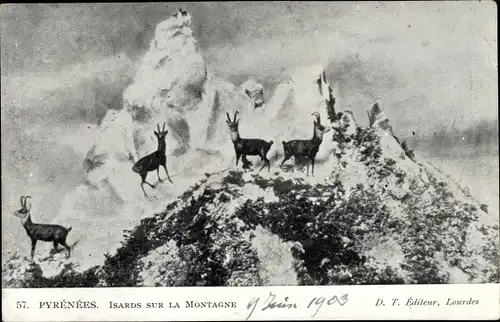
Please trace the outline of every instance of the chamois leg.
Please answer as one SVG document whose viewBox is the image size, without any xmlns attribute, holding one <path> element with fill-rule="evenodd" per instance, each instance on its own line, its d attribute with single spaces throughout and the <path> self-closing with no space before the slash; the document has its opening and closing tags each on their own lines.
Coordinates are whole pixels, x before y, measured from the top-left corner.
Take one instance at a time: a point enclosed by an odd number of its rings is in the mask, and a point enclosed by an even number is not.
<svg viewBox="0 0 500 322">
<path fill-rule="evenodd" d="M 269 173 L 270 169 L 270 161 L 268 160 L 266 155 L 269 150 L 262 149 L 261 152 L 261 161 L 265 161 L 265 162 L 262 168 L 261 167 L 261 171 L 263 167 L 264 168 L 267 164 L 268 170 Z"/>
<path fill-rule="evenodd" d="M 243 154 L 242 153 L 242 158 L 243 168 L 246 169 L 250 169 L 250 168 L 252 164 L 252 162 L 247 159 L 247 155 Z"/>
<path fill-rule="evenodd" d="M 261 167 L 258 172 L 261 172 L 263 169 L 267 164 L 268 163 L 264 162 L 263 163 Z M 265 161 L 265 158 L 263 157 L 261 157 L 261 161 Z"/>
<path fill-rule="evenodd" d="M 157 174 L 159 182 L 163 182 L 164 181 L 160 178 L 159 171 L 160 167 L 158 167 L 157 170 Z"/>
<path fill-rule="evenodd" d="M 173 183 L 169 176 L 168 169 L 167 171 L 166 163 L 162 164 L 162 165 L 167 175 L 168 180 L 172 183 Z"/>
<path fill-rule="evenodd" d="M 147 173 L 141 173 L 140 175 L 142 180 L 140 185 L 142 189 L 145 196 L 147 196 L 147 195 L 144 188 L 144 183 L 146 183 L 154 188 L 154 186 L 153 186 L 147 182 L 146 181 Z"/>
<path fill-rule="evenodd" d="M 236 167 L 238 164 L 239 160 L 241 156 L 241 154 L 240 153 L 236 153 Z"/>
<path fill-rule="evenodd" d="M 37 240 L 33 238 L 31 238 L 32 247 L 31 248 L 31 259 L 33 260 L 34 255 L 36 246 Z"/>
<path fill-rule="evenodd" d="M 315 159 L 314 155 L 311 159 L 312 171 L 312 176 L 314 176 L 314 169 L 315 163 Z"/>
<path fill-rule="evenodd" d="M 264 161 L 263 165 L 262 166 L 259 171 L 259 172 L 263 170 L 266 166 L 268 167 L 268 171 L 270 171 L 270 163 L 268 159 L 267 158 L 263 158 L 262 161 Z"/>
<path fill-rule="evenodd" d="M 142 183 L 142 184 L 146 183 L 147 184 L 152 188 L 155 189 L 155 185 L 153 185 L 146 181 L 147 173 L 143 173 L 142 175 L 141 173 Z"/>
<path fill-rule="evenodd" d="M 286 155 L 285 153 L 285 156 L 283 160 L 280 165 L 281 166 L 283 166 L 285 162 L 291 158 L 292 157 L 291 153 L 290 155 Z"/>
<path fill-rule="evenodd" d="M 144 183 L 142 181 L 141 185 L 140 185 L 143 191 L 145 196 L 147 196 L 147 195 L 143 186 Z"/>
<path fill-rule="evenodd" d="M 58 251 L 58 243 L 59 242 L 55 241 L 53 243 L 53 249 L 51 253 L 56 254 Z"/>
<path fill-rule="evenodd" d="M 268 167 L 268 171 L 270 171 L 270 163 L 266 156 L 267 152 L 268 151 L 262 150 L 261 149 L 260 154 L 261 162 L 263 162 L 263 164 L 259 171 L 259 172 L 263 170 L 263 168 L 267 165 Z"/>
<path fill-rule="evenodd" d="M 60 241 L 60 243 L 67 249 L 68 253 L 66 257 L 67 258 L 71 257 L 70 256 L 70 252 L 71 254 L 70 248 L 67 244 L 65 240 Z"/>
</svg>

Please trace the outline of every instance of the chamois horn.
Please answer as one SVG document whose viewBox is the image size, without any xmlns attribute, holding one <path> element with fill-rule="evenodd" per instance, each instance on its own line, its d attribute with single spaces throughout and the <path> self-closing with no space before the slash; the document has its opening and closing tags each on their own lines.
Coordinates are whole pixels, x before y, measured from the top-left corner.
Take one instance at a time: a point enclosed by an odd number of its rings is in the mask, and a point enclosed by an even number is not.
<svg viewBox="0 0 500 322">
<path fill-rule="evenodd" d="M 20 201 L 22 207 L 24 208 L 25 206 L 24 207 L 24 202 L 25 196 L 21 196 Z"/>
<path fill-rule="evenodd" d="M 24 208 L 27 209 L 28 209 L 26 206 L 27 200 L 31 198 L 31 196 L 26 196 L 24 200 Z"/>
<path fill-rule="evenodd" d="M 236 112 L 235 110 L 233 122 L 236 122 L 236 118 L 239 113 L 238 109 Z"/>
<path fill-rule="evenodd" d="M 320 115 L 318 112 L 315 112 L 311 113 L 311 115 L 315 115 L 318 123 L 321 124 Z"/>
</svg>

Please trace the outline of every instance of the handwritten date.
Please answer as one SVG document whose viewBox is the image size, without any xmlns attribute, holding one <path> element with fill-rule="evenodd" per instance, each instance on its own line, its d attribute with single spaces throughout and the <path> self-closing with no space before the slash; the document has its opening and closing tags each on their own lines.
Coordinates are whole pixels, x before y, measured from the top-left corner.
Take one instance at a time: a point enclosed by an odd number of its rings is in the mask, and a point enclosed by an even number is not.
<svg viewBox="0 0 500 322">
<path fill-rule="evenodd" d="M 259 307 L 261 311 L 264 311 L 274 309 L 286 309 L 284 310 L 296 309 L 299 307 L 298 303 L 294 302 L 287 296 L 284 297 L 282 301 L 277 300 L 276 295 L 271 292 L 270 293 L 266 300 L 261 304 L 261 297 L 254 297 L 247 305 L 247 310 L 251 310 L 245 320 L 248 320 L 252 316 L 256 308 Z M 315 311 L 311 317 L 316 316 L 319 311 L 324 304 L 331 306 L 335 304 L 342 306 L 346 304 L 348 300 L 348 294 L 345 294 L 340 297 L 334 295 L 328 299 L 324 297 L 315 297 L 310 300 L 307 306 L 307 309 L 311 308 Z"/>
</svg>

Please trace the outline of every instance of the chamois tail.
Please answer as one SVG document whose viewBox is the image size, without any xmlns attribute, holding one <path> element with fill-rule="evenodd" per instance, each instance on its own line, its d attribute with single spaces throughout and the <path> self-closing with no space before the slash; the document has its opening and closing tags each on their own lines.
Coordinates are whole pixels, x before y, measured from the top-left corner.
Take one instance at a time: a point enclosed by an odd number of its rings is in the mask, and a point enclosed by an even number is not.
<svg viewBox="0 0 500 322">
<path fill-rule="evenodd" d="M 139 166 L 136 162 L 132 168 L 133 171 L 137 173 L 141 172 L 140 171 Z"/>
</svg>

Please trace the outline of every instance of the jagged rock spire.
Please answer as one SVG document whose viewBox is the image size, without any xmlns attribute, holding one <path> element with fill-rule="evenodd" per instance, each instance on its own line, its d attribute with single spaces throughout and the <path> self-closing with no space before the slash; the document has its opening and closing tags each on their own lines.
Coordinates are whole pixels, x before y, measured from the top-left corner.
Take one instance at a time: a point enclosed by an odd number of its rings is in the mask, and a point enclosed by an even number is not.
<svg viewBox="0 0 500 322">
<path fill-rule="evenodd" d="M 336 101 L 333 88 L 328 82 L 326 78 L 326 73 L 324 69 L 323 69 L 318 78 L 317 81 L 318 86 L 320 95 L 324 98 L 326 104 L 326 108 L 328 116 L 329 121 L 333 123 L 336 119 L 336 112 L 334 107 Z"/>
<path fill-rule="evenodd" d="M 389 130 L 391 128 L 389 124 L 389 120 L 388 118 L 382 109 L 381 104 L 381 99 L 377 98 L 375 102 L 367 109 L 367 111 L 369 122 L 369 126 L 372 127 L 377 127 L 377 126 L 385 130 Z"/>
</svg>

